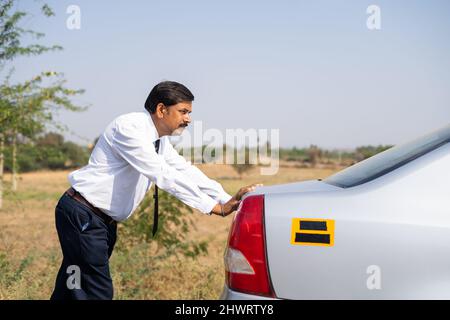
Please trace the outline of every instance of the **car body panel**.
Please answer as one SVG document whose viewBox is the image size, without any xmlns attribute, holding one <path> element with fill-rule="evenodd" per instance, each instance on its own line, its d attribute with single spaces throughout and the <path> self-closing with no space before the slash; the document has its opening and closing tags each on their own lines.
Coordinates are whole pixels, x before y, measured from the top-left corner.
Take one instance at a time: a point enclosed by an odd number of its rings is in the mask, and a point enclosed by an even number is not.
<svg viewBox="0 0 450 320">
<path fill-rule="evenodd" d="M 219 299 L 222 300 L 277 300 L 277 299 L 249 294 L 244 293 L 236 291 L 231 289 L 226 285 L 225 285 L 221 295 Z"/>
<path fill-rule="evenodd" d="M 258 189 L 251 193 L 251 195 L 262 194 L 289 193 L 312 192 L 323 192 L 340 190 L 341 188 L 330 184 L 324 183 L 319 180 L 307 180 L 309 181 L 298 182 L 278 185 L 268 186 L 259 187 Z"/>
<path fill-rule="evenodd" d="M 301 182 L 295 187 L 302 192 L 270 192 L 269 188 L 260 188 L 257 193 L 265 195 L 265 221 L 267 254 L 270 277 L 277 297 L 287 299 L 385 299 L 450 298 L 450 144 L 446 144 L 400 168 L 374 180 L 352 188 L 328 188 L 325 182 L 304 182 L 305 188 L 301 188 Z M 335 221 L 335 233 L 334 246 L 330 247 L 290 244 L 292 218 L 330 219 Z M 377 290 L 368 286 L 370 266 L 374 266 L 380 270 L 381 285 Z M 310 193 L 307 186 L 315 186 Z"/>
</svg>

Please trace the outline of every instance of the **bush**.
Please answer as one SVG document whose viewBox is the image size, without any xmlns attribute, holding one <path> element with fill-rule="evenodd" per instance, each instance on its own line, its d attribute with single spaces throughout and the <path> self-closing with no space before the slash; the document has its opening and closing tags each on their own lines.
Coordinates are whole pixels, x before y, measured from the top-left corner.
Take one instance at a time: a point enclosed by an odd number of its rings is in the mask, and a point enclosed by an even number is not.
<svg viewBox="0 0 450 320">
<path fill-rule="evenodd" d="M 360 161 L 371 157 L 392 147 L 391 145 L 380 145 L 378 146 L 362 146 L 357 148 L 356 150 L 356 154 L 355 156 L 356 160 Z"/>
<path fill-rule="evenodd" d="M 201 254 L 207 254 L 207 242 L 188 241 L 187 236 L 192 228 L 196 228 L 192 218 L 193 210 L 183 203 L 162 190 L 159 190 L 159 214 L 158 231 L 154 238 L 152 234 L 154 201 L 152 197 L 148 194 L 139 207 L 131 217 L 124 222 L 120 224 L 121 229 L 118 244 L 118 250 L 127 251 L 134 247 L 139 246 L 146 243 L 152 245 L 153 250 L 152 257 L 156 259 L 164 259 L 170 256 L 177 256 L 181 255 L 193 258 Z"/>
</svg>

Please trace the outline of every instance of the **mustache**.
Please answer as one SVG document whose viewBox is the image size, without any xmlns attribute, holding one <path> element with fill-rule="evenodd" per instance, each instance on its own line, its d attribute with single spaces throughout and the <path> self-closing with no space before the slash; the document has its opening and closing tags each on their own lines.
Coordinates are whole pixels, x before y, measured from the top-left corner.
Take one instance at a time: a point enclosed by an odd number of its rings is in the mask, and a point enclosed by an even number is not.
<svg viewBox="0 0 450 320">
<path fill-rule="evenodd" d="M 185 123 L 186 124 L 182 124 L 178 127 L 186 127 L 189 125 Z"/>
</svg>

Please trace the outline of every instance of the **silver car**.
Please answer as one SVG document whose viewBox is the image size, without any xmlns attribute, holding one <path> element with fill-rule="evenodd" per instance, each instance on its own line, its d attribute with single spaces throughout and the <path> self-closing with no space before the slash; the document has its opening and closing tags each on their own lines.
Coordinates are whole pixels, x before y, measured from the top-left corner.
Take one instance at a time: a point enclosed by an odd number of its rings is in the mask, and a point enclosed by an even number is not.
<svg viewBox="0 0 450 320">
<path fill-rule="evenodd" d="M 354 165 L 322 181 L 310 181 L 259 188 L 245 197 L 233 221 L 225 254 L 226 284 L 221 299 L 450 299 L 450 125 L 407 144 L 397 146 Z"/>
</svg>

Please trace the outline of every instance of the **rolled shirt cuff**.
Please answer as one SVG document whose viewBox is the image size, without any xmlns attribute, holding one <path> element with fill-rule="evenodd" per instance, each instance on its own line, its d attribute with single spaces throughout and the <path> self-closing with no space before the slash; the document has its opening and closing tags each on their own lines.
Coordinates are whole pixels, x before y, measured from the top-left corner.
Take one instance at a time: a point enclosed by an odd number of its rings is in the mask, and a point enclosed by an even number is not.
<svg viewBox="0 0 450 320">
<path fill-rule="evenodd" d="M 206 214 L 211 215 L 211 212 L 216 205 L 217 205 L 217 201 L 208 196 L 206 196 L 201 200 L 203 200 L 201 204 L 196 208 L 199 210 L 203 213 Z"/>
<path fill-rule="evenodd" d="M 224 204 L 229 201 L 232 197 L 232 196 L 225 192 L 223 193 L 219 196 L 219 202 L 222 204 Z"/>
</svg>

